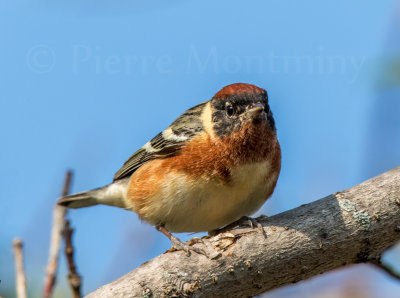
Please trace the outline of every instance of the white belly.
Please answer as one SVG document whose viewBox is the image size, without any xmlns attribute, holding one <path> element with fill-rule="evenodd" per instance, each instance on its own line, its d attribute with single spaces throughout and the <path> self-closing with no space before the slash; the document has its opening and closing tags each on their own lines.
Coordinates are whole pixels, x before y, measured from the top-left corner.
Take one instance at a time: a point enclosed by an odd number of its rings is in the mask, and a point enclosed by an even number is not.
<svg viewBox="0 0 400 298">
<path fill-rule="evenodd" d="M 270 166 L 267 162 L 261 162 L 237 167 L 231 174 L 231 182 L 227 184 L 216 183 L 215 180 L 211 180 L 203 178 L 195 182 L 189 181 L 183 176 L 171 175 L 170 179 L 165 179 L 167 183 L 163 185 L 158 197 L 151 200 L 153 203 L 148 207 L 152 209 L 153 218 L 146 218 L 146 220 L 155 225 L 161 222 L 164 223 L 166 228 L 172 232 L 191 232 L 210 231 L 231 223 L 243 216 L 249 216 L 259 209 L 267 198 L 278 177 L 278 173 L 271 173 Z"/>
</svg>

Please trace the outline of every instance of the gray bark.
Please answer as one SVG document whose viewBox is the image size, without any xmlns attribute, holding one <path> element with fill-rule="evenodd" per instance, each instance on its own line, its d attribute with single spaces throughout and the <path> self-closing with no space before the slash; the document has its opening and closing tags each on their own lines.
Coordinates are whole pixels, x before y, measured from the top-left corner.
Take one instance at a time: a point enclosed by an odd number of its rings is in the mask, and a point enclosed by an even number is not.
<svg viewBox="0 0 400 298">
<path fill-rule="evenodd" d="M 316 201 L 268 218 L 262 217 L 257 220 L 262 223 L 265 236 L 256 228 L 242 227 L 211 237 L 203 237 L 203 243 L 193 244 L 209 252 L 217 251 L 221 253 L 213 259 L 194 253 L 187 257 L 183 251 L 167 252 L 145 263 L 131 272 L 89 294 L 87 297 L 244 297 L 256 295 L 281 286 L 297 282 L 345 265 L 364 262 L 376 263 L 383 251 L 396 243 L 400 238 L 400 167 L 394 169 L 347 190 L 338 192 Z"/>
</svg>

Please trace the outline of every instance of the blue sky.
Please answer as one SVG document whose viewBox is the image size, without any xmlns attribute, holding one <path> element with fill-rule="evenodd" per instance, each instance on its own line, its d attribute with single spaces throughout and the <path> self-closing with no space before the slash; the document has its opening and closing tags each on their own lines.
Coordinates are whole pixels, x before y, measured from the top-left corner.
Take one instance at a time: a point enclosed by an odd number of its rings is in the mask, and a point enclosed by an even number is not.
<svg viewBox="0 0 400 298">
<path fill-rule="evenodd" d="M 13 287 L 11 243 L 12 237 L 19 236 L 25 240 L 26 267 L 32 292 L 37 293 L 43 279 L 50 229 L 52 207 L 60 193 L 66 169 L 74 169 L 73 192 L 101 186 L 110 182 L 113 175 L 130 155 L 169 124 L 186 109 L 209 98 L 225 85 L 236 82 L 253 83 L 268 90 L 271 108 L 274 113 L 283 155 L 281 176 L 274 194 L 261 211 L 268 214 L 274 214 L 314 200 L 338 190 L 345 189 L 379 173 L 399 165 L 400 158 L 390 143 L 382 142 L 389 153 L 384 163 L 378 161 L 379 151 L 372 146 L 380 138 L 400 141 L 395 126 L 386 137 L 382 136 L 387 112 L 376 99 L 387 94 L 376 88 L 376 82 L 382 74 L 380 66 L 392 46 L 390 36 L 398 8 L 396 1 L 372 2 L 359 1 L 250 1 L 201 1 L 153 1 L 143 4 L 138 1 L 77 1 L 59 2 L 22 0 L 0 2 L 0 136 L 2 143 L 0 150 L 0 215 L 6 228 L 0 230 L 1 287 Z M 116 278 L 169 248 L 168 240 L 148 225 L 140 222 L 135 214 L 109 207 L 94 207 L 70 212 L 69 216 L 76 231 L 74 239 L 77 249 L 77 262 L 84 279 L 84 293 Z M 372 125 L 377 104 L 379 108 L 382 126 Z M 378 160 L 375 165 L 368 166 L 371 159 Z"/>
</svg>

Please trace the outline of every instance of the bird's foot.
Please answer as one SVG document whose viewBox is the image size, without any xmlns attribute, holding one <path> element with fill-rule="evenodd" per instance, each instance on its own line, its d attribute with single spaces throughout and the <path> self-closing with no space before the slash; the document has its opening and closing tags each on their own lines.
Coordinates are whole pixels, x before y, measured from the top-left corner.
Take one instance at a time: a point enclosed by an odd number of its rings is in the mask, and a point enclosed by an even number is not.
<svg viewBox="0 0 400 298">
<path fill-rule="evenodd" d="M 193 246 L 194 244 L 203 242 L 198 238 L 193 238 L 197 240 L 192 241 L 192 239 L 187 243 L 183 242 L 178 238 L 172 235 L 171 236 L 170 240 L 172 244 L 172 248 L 168 251 L 177 251 L 181 250 L 185 252 L 187 256 L 190 256 L 190 252 L 192 251 L 206 256 L 209 257 L 205 251 L 197 247 Z"/>
<path fill-rule="evenodd" d="M 197 243 L 203 243 L 203 241 L 199 238 L 193 238 L 187 243 L 183 242 L 178 238 L 171 234 L 165 227 L 161 225 L 162 226 L 158 226 L 155 228 L 169 238 L 172 244 L 172 248 L 168 251 L 177 251 L 181 250 L 185 252 L 187 256 L 190 256 L 190 252 L 193 251 L 199 254 L 201 254 L 209 258 L 211 258 L 204 250 L 194 246 L 193 245 Z"/>
<path fill-rule="evenodd" d="M 257 227 L 260 232 L 265 239 L 266 235 L 261 223 L 257 221 L 257 219 L 246 216 L 242 216 L 240 219 L 222 228 L 208 232 L 210 233 L 207 233 L 211 236 L 217 235 L 217 234 L 226 232 L 233 229 L 234 228 L 240 226 L 250 226 L 253 230 Z"/>
</svg>

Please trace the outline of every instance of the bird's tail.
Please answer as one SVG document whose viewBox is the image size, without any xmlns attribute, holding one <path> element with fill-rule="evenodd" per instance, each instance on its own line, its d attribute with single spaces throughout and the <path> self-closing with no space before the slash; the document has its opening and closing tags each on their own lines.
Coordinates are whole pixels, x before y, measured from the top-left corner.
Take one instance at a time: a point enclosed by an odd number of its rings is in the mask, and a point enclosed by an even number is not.
<svg viewBox="0 0 400 298">
<path fill-rule="evenodd" d="M 96 190 L 94 190 L 88 191 L 66 196 L 62 198 L 58 201 L 58 204 L 69 208 L 79 208 L 93 206 L 99 204 L 96 194 Z"/>
<path fill-rule="evenodd" d="M 126 208 L 126 203 L 125 201 L 128 183 L 128 179 L 121 179 L 109 185 L 99 188 L 66 196 L 61 198 L 58 202 L 58 204 L 69 208 L 80 208 L 92 206 L 100 204 L 107 205 L 116 206 L 122 208 Z"/>
</svg>

